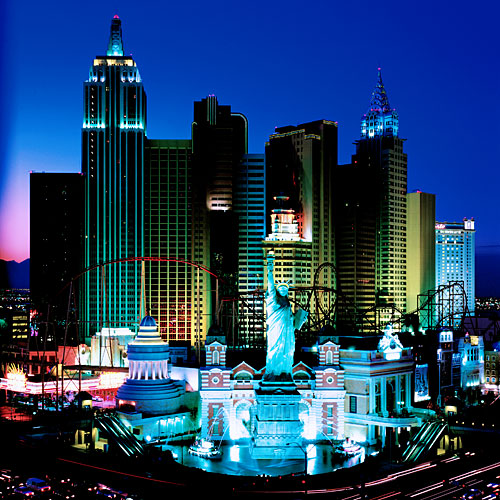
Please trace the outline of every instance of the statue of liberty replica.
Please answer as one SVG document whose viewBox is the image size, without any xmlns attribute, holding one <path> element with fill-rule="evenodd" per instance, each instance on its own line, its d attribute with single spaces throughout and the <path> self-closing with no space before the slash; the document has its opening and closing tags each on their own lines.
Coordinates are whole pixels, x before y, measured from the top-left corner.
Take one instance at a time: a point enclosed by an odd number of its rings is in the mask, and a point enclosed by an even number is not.
<svg viewBox="0 0 500 500">
<path fill-rule="evenodd" d="M 266 296 L 266 314 L 267 348 L 266 367 L 264 380 L 270 382 L 286 382 L 292 380 L 292 370 L 295 348 L 295 330 L 300 330 L 307 318 L 307 312 L 299 308 L 294 315 L 288 297 L 289 283 L 283 282 L 275 284 L 273 275 L 275 255 L 271 253 L 267 257 L 268 281 Z"/>
<path fill-rule="evenodd" d="M 295 330 L 299 330 L 307 319 L 307 312 L 299 308 L 294 314 L 288 297 L 289 283 L 274 283 L 274 255 L 270 252 L 267 257 L 268 284 L 266 296 L 267 351 L 265 373 L 259 387 L 256 391 L 256 411 L 253 435 L 252 457 L 264 459 L 285 458 L 303 458 L 303 452 L 299 446 L 293 446 L 301 441 L 302 425 L 299 418 L 299 405 L 301 398 L 292 377 L 292 371 L 295 348 Z"/>
</svg>

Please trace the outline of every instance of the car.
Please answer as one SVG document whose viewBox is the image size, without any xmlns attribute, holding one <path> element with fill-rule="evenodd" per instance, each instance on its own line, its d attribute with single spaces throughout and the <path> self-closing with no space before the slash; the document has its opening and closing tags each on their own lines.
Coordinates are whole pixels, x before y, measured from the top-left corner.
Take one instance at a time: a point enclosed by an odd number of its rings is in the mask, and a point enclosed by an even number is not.
<svg viewBox="0 0 500 500">
<path fill-rule="evenodd" d="M 45 481 L 41 479 L 34 477 L 27 479 L 26 485 L 34 490 L 43 492 L 51 490 L 51 486 Z"/>
<path fill-rule="evenodd" d="M 30 497 L 35 495 L 35 491 L 27 486 L 20 486 L 16 488 L 13 491 L 27 497 Z"/>
<path fill-rule="evenodd" d="M 481 498 L 482 494 L 484 493 L 480 490 L 474 488 L 471 488 L 459 498 L 463 499 L 461 500 L 469 500 L 477 498 Z"/>
</svg>

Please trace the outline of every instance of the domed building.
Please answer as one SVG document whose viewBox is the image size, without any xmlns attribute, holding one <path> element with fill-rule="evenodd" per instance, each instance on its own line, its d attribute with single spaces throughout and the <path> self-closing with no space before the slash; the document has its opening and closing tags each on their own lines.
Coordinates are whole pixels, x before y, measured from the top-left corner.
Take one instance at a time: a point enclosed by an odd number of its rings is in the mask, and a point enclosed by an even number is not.
<svg viewBox="0 0 500 500">
<path fill-rule="evenodd" d="M 193 401 L 193 393 L 186 393 L 186 380 L 173 380 L 169 374 L 169 347 L 159 334 L 155 320 L 150 316 L 145 316 L 140 324 L 139 331 L 135 339 L 128 344 L 129 375 L 125 382 L 117 391 L 116 402 L 119 418 L 133 431 L 136 436 L 147 440 L 169 438 L 191 432 L 194 426 L 189 409 L 197 406 L 197 401 Z"/>
</svg>

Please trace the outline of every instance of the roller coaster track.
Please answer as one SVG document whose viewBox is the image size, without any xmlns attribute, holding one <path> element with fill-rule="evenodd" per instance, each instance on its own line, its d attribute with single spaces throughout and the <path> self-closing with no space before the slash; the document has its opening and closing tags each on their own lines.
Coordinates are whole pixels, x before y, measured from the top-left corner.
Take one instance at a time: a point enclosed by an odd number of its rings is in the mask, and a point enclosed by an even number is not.
<svg viewBox="0 0 500 500">
<path fill-rule="evenodd" d="M 352 300 L 338 287 L 324 286 L 324 281 L 337 282 L 336 269 L 332 263 L 327 262 L 320 265 L 315 271 L 312 286 L 291 286 L 289 298 L 294 305 L 309 311 L 308 321 L 303 330 L 312 334 L 326 327 L 341 327 L 344 332 L 380 334 L 386 325 L 377 323 L 377 310 L 380 306 L 363 309 L 356 307 Z M 392 305 L 383 305 L 384 309 L 392 309 L 391 321 L 396 328 L 402 329 L 413 323 L 423 322 L 426 329 L 456 328 L 462 326 L 465 318 L 470 313 L 467 309 L 467 299 L 462 282 L 453 282 L 418 296 L 418 308 L 409 312 L 402 311 Z M 174 262 L 191 266 L 212 276 L 217 283 L 228 284 L 223 279 L 201 264 L 184 259 L 165 257 L 129 257 L 105 262 L 88 267 L 74 277 L 59 291 L 58 296 L 69 289 L 63 345 L 66 347 L 68 328 L 72 324 L 76 327 L 78 336 L 78 325 L 82 323 L 77 314 L 74 284 L 86 273 L 118 263 L 131 262 Z M 217 305 L 216 318 L 221 314 L 221 305 L 237 302 L 238 308 L 246 310 L 249 315 L 253 317 L 253 321 L 264 325 L 265 321 L 263 307 L 256 308 L 254 302 L 264 300 L 265 291 L 260 288 L 244 293 L 235 293 L 231 296 L 223 297 Z M 50 322 L 48 312 L 45 323 L 45 335 L 40 339 L 44 350 Z M 70 318 L 70 308 L 74 310 L 74 317 Z M 234 306 L 231 321 L 235 322 Z"/>
</svg>

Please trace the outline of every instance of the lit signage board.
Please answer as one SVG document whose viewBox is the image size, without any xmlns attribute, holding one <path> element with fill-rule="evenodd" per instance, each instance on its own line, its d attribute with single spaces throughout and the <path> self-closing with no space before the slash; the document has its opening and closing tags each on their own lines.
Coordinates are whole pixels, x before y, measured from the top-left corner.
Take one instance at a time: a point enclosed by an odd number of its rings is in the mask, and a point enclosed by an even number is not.
<svg viewBox="0 0 500 500">
<path fill-rule="evenodd" d="M 24 392 L 26 389 L 26 375 L 23 373 L 8 372 L 6 377 L 7 379 L 6 389 L 11 391 L 18 392 Z"/>
<path fill-rule="evenodd" d="M 127 373 L 118 372 L 114 373 L 102 373 L 99 378 L 98 385 L 98 389 L 114 389 L 120 387 L 124 382 L 127 377 Z"/>
<path fill-rule="evenodd" d="M 414 398 L 415 402 L 423 401 L 430 399 L 428 384 L 428 364 L 421 365 L 417 365 L 415 368 L 415 393 Z"/>
</svg>

